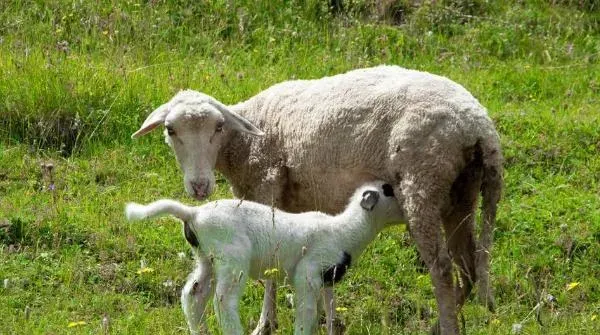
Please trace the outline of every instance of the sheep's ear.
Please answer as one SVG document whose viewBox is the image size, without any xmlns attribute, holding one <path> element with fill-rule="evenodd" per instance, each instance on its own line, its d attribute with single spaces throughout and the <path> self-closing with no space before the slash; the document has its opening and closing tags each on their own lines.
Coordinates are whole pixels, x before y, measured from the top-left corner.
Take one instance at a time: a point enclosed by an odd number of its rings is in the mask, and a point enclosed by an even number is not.
<svg viewBox="0 0 600 335">
<path fill-rule="evenodd" d="M 160 125 L 163 124 L 169 112 L 169 103 L 165 103 L 152 112 L 147 118 L 142 125 L 139 130 L 132 134 L 131 138 L 136 138 L 146 134 L 154 129 Z"/>
<path fill-rule="evenodd" d="M 375 191 L 365 191 L 362 196 L 362 199 L 360 203 L 360 206 L 364 209 L 368 211 L 371 211 L 377 203 L 379 199 L 379 193 Z"/>
<path fill-rule="evenodd" d="M 226 120 L 233 129 L 253 135 L 258 136 L 265 136 L 264 132 L 259 129 L 246 119 L 238 114 L 232 111 L 227 107 L 221 103 L 215 100 L 214 99 L 211 103 L 222 113 Z"/>
</svg>

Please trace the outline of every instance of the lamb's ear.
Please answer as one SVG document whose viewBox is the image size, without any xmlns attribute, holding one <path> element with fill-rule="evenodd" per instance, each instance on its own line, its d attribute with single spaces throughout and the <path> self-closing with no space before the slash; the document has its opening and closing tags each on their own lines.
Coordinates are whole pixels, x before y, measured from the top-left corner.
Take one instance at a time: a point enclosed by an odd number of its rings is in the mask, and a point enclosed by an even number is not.
<svg viewBox="0 0 600 335">
<path fill-rule="evenodd" d="M 264 132 L 259 129 L 246 119 L 238 114 L 232 111 L 227 107 L 221 103 L 215 100 L 210 102 L 222 113 L 226 120 L 233 129 L 253 135 L 258 136 L 265 136 Z"/>
<path fill-rule="evenodd" d="M 154 129 L 160 125 L 163 124 L 170 110 L 169 107 L 169 103 L 165 103 L 152 112 L 147 118 L 142 125 L 139 130 L 132 134 L 131 138 L 136 138 L 146 134 Z"/>
<path fill-rule="evenodd" d="M 364 209 L 368 211 L 371 211 L 377 203 L 379 199 L 379 193 L 375 191 L 365 191 L 362 196 L 362 199 L 360 203 L 360 206 Z"/>
</svg>

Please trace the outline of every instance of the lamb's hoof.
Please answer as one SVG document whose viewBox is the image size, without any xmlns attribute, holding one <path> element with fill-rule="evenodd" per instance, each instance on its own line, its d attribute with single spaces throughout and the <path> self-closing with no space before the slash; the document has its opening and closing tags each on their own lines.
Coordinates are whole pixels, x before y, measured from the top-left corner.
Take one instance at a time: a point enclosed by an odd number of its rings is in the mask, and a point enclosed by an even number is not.
<svg viewBox="0 0 600 335">
<path fill-rule="evenodd" d="M 346 327 L 344 323 L 340 318 L 337 317 L 333 319 L 332 335 L 342 335 L 345 333 Z M 321 323 L 320 323 L 323 328 L 328 335 L 330 335 L 328 331 L 326 321 L 324 317 L 321 321 Z"/>
<path fill-rule="evenodd" d="M 333 335 L 343 335 L 345 332 L 346 328 L 344 323 L 341 319 L 337 318 L 336 317 L 333 321 Z"/>
<path fill-rule="evenodd" d="M 273 333 L 274 333 L 274 329 L 271 328 L 271 323 L 267 320 L 265 321 L 261 321 L 256 327 L 251 334 L 252 335 L 269 335 Z"/>
</svg>

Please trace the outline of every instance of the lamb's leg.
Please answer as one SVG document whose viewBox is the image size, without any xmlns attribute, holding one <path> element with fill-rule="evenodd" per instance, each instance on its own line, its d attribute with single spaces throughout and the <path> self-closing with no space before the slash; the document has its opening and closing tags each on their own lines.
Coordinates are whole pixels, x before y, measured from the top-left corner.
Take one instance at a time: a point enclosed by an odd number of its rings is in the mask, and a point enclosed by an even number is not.
<svg viewBox="0 0 600 335">
<path fill-rule="evenodd" d="M 216 268 L 216 284 L 215 295 L 213 302 L 215 313 L 224 334 L 241 335 L 243 331 L 239 313 L 239 302 L 247 277 L 247 270 L 242 267 L 228 265 Z"/>
<path fill-rule="evenodd" d="M 181 294 L 181 301 L 184 314 L 189 328 L 192 335 L 203 334 L 208 333 L 204 319 L 206 305 L 212 294 L 211 280 L 212 276 L 212 267 L 208 260 L 202 258 L 197 260 L 197 265 L 193 272 L 190 274 Z"/>
<path fill-rule="evenodd" d="M 340 320 L 336 318 L 336 309 L 335 296 L 334 292 L 333 287 L 324 287 L 322 291 L 323 304 L 325 311 L 326 319 L 327 335 L 338 335 L 343 334 L 344 330 L 344 325 Z"/>
<path fill-rule="evenodd" d="M 276 328 L 276 310 L 275 306 L 276 298 L 276 287 L 275 283 L 271 280 L 265 280 L 265 289 L 263 302 L 261 314 L 259 321 L 256 327 L 250 335 L 268 335 L 272 333 Z"/>
<path fill-rule="evenodd" d="M 294 285 L 296 292 L 296 301 L 295 326 L 294 335 L 311 335 L 315 333 L 318 319 L 318 299 L 322 284 L 319 271 L 315 271 L 310 264 L 299 264 L 296 270 L 296 274 L 294 280 Z"/>
</svg>

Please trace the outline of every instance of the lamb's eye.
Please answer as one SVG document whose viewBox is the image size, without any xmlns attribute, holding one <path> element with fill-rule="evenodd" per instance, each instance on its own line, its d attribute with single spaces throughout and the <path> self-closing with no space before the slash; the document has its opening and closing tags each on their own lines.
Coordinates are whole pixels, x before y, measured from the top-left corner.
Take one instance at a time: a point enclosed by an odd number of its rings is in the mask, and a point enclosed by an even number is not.
<svg viewBox="0 0 600 335">
<path fill-rule="evenodd" d="M 171 127 L 166 127 L 167 133 L 170 136 L 174 136 L 175 134 L 175 132 L 173 128 Z"/>
<path fill-rule="evenodd" d="M 217 123 L 215 131 L 217 132 L 221 132 L 223 129 L 223 127 L 224 123 L 222 122 L 218 122 L 220 123 Z"/>
</svg>

